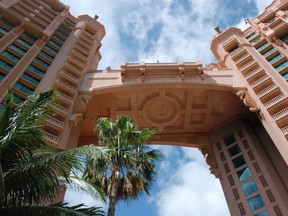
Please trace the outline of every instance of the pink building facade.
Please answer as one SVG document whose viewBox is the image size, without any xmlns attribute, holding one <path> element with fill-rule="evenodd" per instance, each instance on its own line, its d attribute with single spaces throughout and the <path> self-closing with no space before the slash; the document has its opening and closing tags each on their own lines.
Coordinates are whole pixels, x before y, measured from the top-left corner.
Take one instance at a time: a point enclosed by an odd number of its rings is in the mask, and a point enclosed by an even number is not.
<svg viewBox="0 0 288 216">
<path fill-rule="evenodd" d="M 41 132 L 50 144 L 64 149 L 98 142 L 93 126 L 95 120 L 99 117 L 106 116 L 114 119 L 119 115 L 131 115 L 140 127 L 149 127 L 158 130 L 152 143 L 194 147 L 199 149 L 203 154 L 212 174 L 220 180 L 231 215 L 272 216 L 288 215 L 288 84 L 288 1 L 275 0 L 257 18 L 246 20 L 251 25 L 244 31 L 232 27 L 217 33 L 211 44 L 211 49 L 218 61 L 203 67 L 200 62 L 148 63 L 122 63 L 120 70 L 95 70 L 101 58 L 99 49 L 106 30 L 98 21 L 86 15 L 75 17 L 69 13 L 69 8 L 56 0 L 1 0 L 0 45 L 0 103 L 5 102 L 5 94 L 10 86 L 18 102 L 23 101 L 28 95 L 53 88 L 58 89 L 57 97 L 60 103 L 53 107 L 54 115 L 48 117 L 45 127 Z"/>
</svg>

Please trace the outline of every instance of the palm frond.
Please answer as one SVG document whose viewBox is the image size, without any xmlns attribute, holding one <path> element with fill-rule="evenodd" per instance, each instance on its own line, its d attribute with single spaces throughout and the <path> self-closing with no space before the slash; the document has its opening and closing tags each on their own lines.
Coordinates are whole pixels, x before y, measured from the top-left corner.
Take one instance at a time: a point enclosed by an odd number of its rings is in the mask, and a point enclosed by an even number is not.
<svg viewBox="0 0 288 216">
<path fill-rule="evenodd" d="M 47 216 L 45 215 L 53 216 L 57 216 L 61 215 L 62 216 L 66 215 L 73 216 L 105 216 L 106 214 L 102 211 L 100 207 L 87 207 L 83 204 L 81 204 L 73 206 L 69 206 L 65 203 L 58 203 L 58 204 L 43 206 L 39 205 L 23 206 L 15 206 L 0 208 L 0 212 L 2 216 L 20 215 L 25 216 L 37 215 L 38 216 Z"/>
</svg>

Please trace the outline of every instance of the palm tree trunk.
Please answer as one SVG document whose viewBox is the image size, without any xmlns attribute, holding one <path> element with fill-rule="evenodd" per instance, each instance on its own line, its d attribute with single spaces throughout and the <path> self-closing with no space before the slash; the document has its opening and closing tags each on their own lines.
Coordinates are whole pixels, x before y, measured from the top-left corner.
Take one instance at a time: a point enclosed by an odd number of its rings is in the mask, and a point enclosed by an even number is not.
<svg viewBox="0 0 288 216">
<path fill-rule="evenodd" d="M 118 168 L 116 168 L 113 172 L 111 180 L 111 189 L 109 198 L 109 202 L 108 215 L 106 216 L 114 216 L 115 214 L 115 210 L 117 202 L 119 186 L 120 182 L 120 173 Z"/>
<path fill-rule="evenodd" d="M 115 211 L 117 202 L 117 198 L 112 196 L 110 196 L 109 199 L 109 205 L 108 212 L 107 216 L 113 216 L 115 215 Z"/>
</svg>

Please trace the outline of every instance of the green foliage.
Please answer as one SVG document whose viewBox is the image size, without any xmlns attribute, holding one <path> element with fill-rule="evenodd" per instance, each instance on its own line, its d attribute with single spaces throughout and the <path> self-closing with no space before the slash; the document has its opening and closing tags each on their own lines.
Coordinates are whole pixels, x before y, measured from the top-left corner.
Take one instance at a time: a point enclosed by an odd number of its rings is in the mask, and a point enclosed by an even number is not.
<svg viewBox="0 0 288 216">
<path fill-rule="evenodd" d="M 87 159 L 87 165 L 83 175 L 86 180 L 102 185 L 102 189 L 106 196 L 108 196 L 110 200 L 108 215 L 114 215 L 116 203 L 115 200 L 130 200 L 137 199 L 142 192 L 146 192 L 148 194 L 157 172 L 156 165 L 157 161 L 162 160 L 163 155 L 160 151 L 151 149 L 148 145 L 142 145 L 151 140 L 154 134 L 154 131 L 147 129 L 139 130 L 131 117 L 127 116 L 119 116 L 114 123 L 108 118 L 100 118 L 96 123 L 96 128 L 98 135 L 98 140 L 99 144 L 104 146 L 99 148 L 95 155 Z"/>
<path fill-rule="evenodd" d="M 90 146 L 68 150 L 62 150 L 46 145 L 45 141 L 39 131 L 43 126 L 45 118 L 51 111 L 50 107 L 54 100 L 55 90 L 49 90 L 51 91 L 29 96 L 26 101 L 19 105 L 13 103 L 13 95 L 9 90 L 3 111 L 0 115 L 0 211 L 1 215 L 20 215 L 38 215 L 104 215 L 98 208 L 85 208 L 83 204 L 69 208 L 66 204 L 49 205 L 57 195 L 61 193 L 67 184 L 77 183 L 67 175 L 67 171 L 72 167 L 83 170 L 84 166 L 83 160 L 84 156 L 94 155 L 98 148 Z M 95 185 L 94 197 L 99 197 L 103 199 L 101 192 Z"/>
</svg>

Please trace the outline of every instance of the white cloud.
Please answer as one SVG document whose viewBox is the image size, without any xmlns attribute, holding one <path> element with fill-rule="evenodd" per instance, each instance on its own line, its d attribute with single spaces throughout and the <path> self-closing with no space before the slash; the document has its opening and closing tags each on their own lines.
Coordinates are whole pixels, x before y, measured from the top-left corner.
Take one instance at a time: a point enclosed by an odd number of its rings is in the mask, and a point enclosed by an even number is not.
<svg viewBox="0 0 288 216">
<path fill-rule="evenodd" d="M 209 168 L 205 163 L 203 157 L 199 151 L 191 148 L 182 148 L 184 158 L 178 162 L 177 171 L 175 172 L 170 172 L 170 170 L 166 170 L 166 173 L 170 173 L 170 178 L 165 181 L 162 181 L 161 189 L 153 200 L 156 201 L 158 209 L 158 216 L 173 216 L 177 215 L 186 216 L 194 215 L 209 216 L 213 215 L 218 216 L 230 216 L 226 203 L 222 201 L 225 200 L 223 193 L 218 181 L 214 176 L 209 173 Z"/>
</svg>

